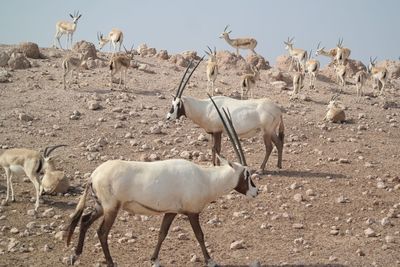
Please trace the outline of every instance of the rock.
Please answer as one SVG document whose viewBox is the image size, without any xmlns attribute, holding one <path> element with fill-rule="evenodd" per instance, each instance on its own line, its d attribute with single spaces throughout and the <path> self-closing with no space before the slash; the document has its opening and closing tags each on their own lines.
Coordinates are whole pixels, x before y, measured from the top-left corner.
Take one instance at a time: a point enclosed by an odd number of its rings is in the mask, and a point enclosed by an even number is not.
<svg viewBox="0 0 400 267">
<path fill-rule="evenodd" d="M 196 254 L 192 255 L 190 261 L 191 263 L 200 262 L 200 258 L 196 255 L 194 255 Z"/>
<path fill-rule="evenodd" d="M 200 58 L 197 54 L 197 52 L 195 51 L 185 51 L 180 54 L 186 59 L 190 61 L 191 60 L 199 60 Z"/>
<path fill-rule="evenodd" d="M 152 126 L 150 129 L 150 133 L 153 134 L 161 134 L 162 132 L 161 127 L 158 125 L 154 125 L 156 126 Z"/>
<path fill-rule="evenodd" d="M 72 50 L 77 53 L 84 54 L 86 55 L 84 59 L 92 58 L 93 59 L 97 59 L 97 53 L 95 45 L 92 43 L 83 40 L 74 44 L 73 48 Z"/>
<path fill-rule="evenodd" d="M 66 231 L 59 231 L 55 234 L 54 238 L 55 236 L 55 239 L 62 241 L 63 241 L 64 237 L 66 237 L 67 233 Z"/>
<path fill-rule="evenodd" d="M 148 44 L 142 44 L 138 46 L 137 51 L 140 55 L 140 56 L 145 57 L 150 57 L 156 55 L 157 52 L 155 48 L 150 48 L 146 45 Z"/>
<path fill-rule="evenodd" d="M 382 226 L 388 226 L 392 225 L 392 224 L 389 218 L 388 217 L 384 217 L 380 222 Z"/>
<path fill-rule="evenodd" d="M 385 237 L 385 242 L 388 243 L 395 243 L 395 237 L 393 236 L 388 235 L 386 236 Z"/>
<path fill-rule="evenodd" d="M 271 82 L 271 85 L 280 90 L 285 90 L 287 87 L 287 83 L 283 81 L 273 81 L 275 82 Z"/>
<path fill-rule="evenodd" d="M 244 247 L 244 241 L 242 240 L 237 240 L 239 241 L 235 241 L 230 244 L 230 249 L 232 250 L 243 249 Z"/>
<path fill-rule="evenodd" d="M 94 101 L 89 101 L 88 104 L 88 109 L 91 110 L 99 110 L 101 107 L 102 106 L 98 103 L 100 102 Z"/>
<path fill-rule="evenodd" d="M 336 199 L 337 204 L 338 203 L 348 203 L 350 202 L 348 198 L 342 195 L 340 196 Z"/>
<path fill-rule="evenodd" d="M 314 191 L 312 189 L 308 189 L 307 191 L 306 189 L 306 195 L 309 196 L 315 196 L 316 195 Z"/>
<path fill-rule="evenodd" d="M 304 227 L 304 225 L 300 223 L 294 223 L 292 226 L 293 229 L 303 229 Z"/>
<path fill-rule="evenodd" d="M 376 185 L 378 189 L 385 189 L 387 187 L 383 181 L 381 181 L 377 182 L 377 185 Z"/>
<path fill-rule="evenodd" d="M 369 228 L 368 227 L 365 231 L 364 229 L 364 233 L 366 237 L 375 237 L 376 235 L 375 231 L 373 229 Z"/>
<path fill-rule="evenodd" d="M 0 52 L 0 67 L 6 67 L 8 66 L 8 62 L 10 58 L 9 54 L 3 51 L 4 52 Z"/>
<path fill-rule="evenodd" d="M 199 141 L 208 141 L 208 137 L 206 135 L 202 134 L 200 134 L 197 139 Z"/>
<path fill-rule="evenodd" d="M 228 51 L 217 51 L 217 60 L 219 68 L 224 69 L 229 69 L 238 67 L 240 67 L 238 66 L 247 68 L 246 64 L 247 65 L 248 65 L 245 61 L 240 55 L 238 56 L 234 53 L 232 53 Z"/>
<path fill-rule="evenodd" d="M 181 240 L 189 240 L 188 236 L 184 233 L 179 233 L 178 235 L 178 239 Z"/>
<path fill-rule="evenodd" d="M 167 50 L 161 50 L 157 53 L 156 57 L 163 60 L 168 60 L 170 58 L 168 54 Z"/>
<path fill-rule="evenodd" d="M 24 42 L 19 44 L 18 49 L 20 52 L 24 53 L 26 57 L 34 59 L 38 59 L 42 58 L 39 48 L 37 44 L 32 42 Z"/>
<path fill-rule="evenodd" d="M 296 202 L 302 202 L 303 200 L 303 196 L 299 193 L 298 193 L 294 195 L 293 198 Z"/>
<path fill-rule="evenodd" d="M 266 59 L 260 55 L 250 54 L 246 57 L 246 61 L 250 66 L 254 66 L 256 67 L 260 70 L 267 70 L 271 68 L 268 61 L 264 60 Z"/>
<path fill-rule="evenodd" d="M 11 252 L 19 243 L 19 241 L 14 238 L 9 238 L 10 241 L 9 242 L 7 247 L 7 251 Z"/>
<path fill-rule="evenodd" d="M 10 230 L 10 233 L 15 234 L 19 233 L 19 231 L 16 227 L 12 227 Z"/>
<path fill-rule="evenodd" d="M 10 68 L 14 70 L 19 69 L 26 69 L 31 67 L 31 63 L 30 62 L 25 56 L 23 53 L 18 53 L 14 52 L 13 54 L 12 52 L 10 59 L 8 60 L 8 64 Z"/>
<path fill-rule="evenodd" d="M 350 162 L 350 160 L 345 158 L 341 158 L 337 161 L 340 163 L 345 164 L 349 164 Z"/>
<path fill-rule="evenodd" d="M 262 266 L 260 261 L 256 260 L 258 261 L 255 261 L 249 264 L 249 267 L 261 267 Z"/>
<path fill-rule="evenodd" d="M 275 67 L 279 69 L 280 70 L 284 71 L 288 71 L 290 66 L 290 61 L 289 56 L 285 55 L 281 55 L 277 57 L 275 61 L 276 62 Z"/>
<path fill-rule="evenodd" d="M 361 249 L 357 249 L 356 254 L 359 256 L 365 256 L 365 254 Z"/>
<path fill-rule="evenodd" d="M 389 60 L 385 60 L 381 62 L 379 62 L 378 66 L 380 66 L 384 67 L 388 70 L 389 78 L 390 79 L 396 79 L 400 78 L 400 61 Z"/>
<path fill-rule="evenodd" d="M 27 215 L 31 216 L 35 216 L 37 212 L 33 209 L 31 209 L 27 211 Z"/>
<path fill-rule="evenodd" d="M 180 153 L 180 157 L 186 159 L 190 159 L 192 158 L 192 154 L 188 151 L 183 151 Z"/>
<path fill-rule="evenodd" d="M 48 208 L 50 209 L 46 209 L 42 214 L 43 217 L 50 218 L 54 216 L 55 214 L 54 208 Z"/>
<path fill-rule="evenodd" d="M 26 121 L 24 122 L 33 121 L 33 117 L 29 115 L 22 113 L 21 112 L 18 116 L 18 119 L 21 121 Z"/>
<path fill-rule="evenodd" d="M 170 62 L 179 66 L 184 67 L 186 68 L 189 64 L 189 60 L 185 59 L 182 55 L 178 54 L 177 54 L 175 55 L 174 55 L 169 58 L 169 62 Z"/>
<path fill-rule="evenodd" d="M 155 161 L 160 160 L 160 158 L 157 154 L 153 153 L 151 154 L 150 154 L 149 158 L 148 156 L 149 161 Z"/>
<path fill-rule="evenodd" d="M 3 83 L 10 82 L 9 77 L 11 76 L 9 72 L 5 70 L 0 70 L 0 83 Z"/>
</svg>

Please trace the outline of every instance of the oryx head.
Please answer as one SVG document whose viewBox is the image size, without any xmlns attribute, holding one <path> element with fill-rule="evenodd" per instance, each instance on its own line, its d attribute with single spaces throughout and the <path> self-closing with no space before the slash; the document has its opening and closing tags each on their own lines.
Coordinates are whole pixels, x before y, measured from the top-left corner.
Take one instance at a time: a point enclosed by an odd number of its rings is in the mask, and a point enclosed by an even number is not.
<svg viewBox="0 0 400 267">
<path fill-rule="evenodd" d="M 71 14 L 69 14 L 72 19 L 73 19 L 73 23 L 76 24 L 79 19 L 81 18 L 82 14 L 79 14 L 79 11 L 76 12 L 75 10 L 73 15 Z"/>
<path fill-rule="evenodd" d="M 178 119 L 182 116 L 186 115 L 185 112 L 183 102 L 181 98 L 183 92 L 189 80 L 196 69 L 200 63 L 204 58 L 205 57 L 202 57 L 193 68 L 191 72 L 189 74 L 185 82 L 183 82 L 193 63 L 193 59 L 191 61 L 186 69 L 184 74 L 180 82 L 179 86 L 177 90 L 176 95 L 173 95 L 173 99 L 171 108 L 169 112 L 167 114 L 167 120 L 173 119 Z"/>
<path fill-rule="evenodd" d="M 216 155 L 220 158 L 222 165 L 229 164 L 235 171 L 240 173 L 238 182 L 235 188 L 236 191 L 249 197 L 254 197 L 258 195 L 258 190 L 251 178 L 250 168 L 247 165 L 243 150 L 237 134 L 233 125 L 232 118 L 230 112 L 222 106 L 223 116 L 220 110 L 210 95 L 208 95 L 214 106 L 220 118 L 223 123 L 225 130 L 229 137 L 232 143 L 234 149 L 240 163 L 230 162 L 224 159 L 220 155 Z"/>
<path fill-rule="evenodd" d="M 225 27 L 223 32 L 221 34 L 219 38 L 229 38 L 229 34 L 233 31 L 229 30 L 231 31 L 227 31 L 229 27 L 229 25 L 225 25 L 227 26 Z"/>
<path fill-rule="evenodd" d="M 293 47 L 293 43 L 294 37 L 290 38 L 288 36 L 287 41 L 284 41 L 286 51 L 287 50 L 292 49 Z"/>
</svg>

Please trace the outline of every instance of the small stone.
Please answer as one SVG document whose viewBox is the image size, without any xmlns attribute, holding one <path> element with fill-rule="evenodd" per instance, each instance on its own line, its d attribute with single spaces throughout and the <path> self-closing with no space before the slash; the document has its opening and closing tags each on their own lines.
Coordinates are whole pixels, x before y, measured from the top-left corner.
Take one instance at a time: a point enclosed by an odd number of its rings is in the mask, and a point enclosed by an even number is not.
<svg viewBox="0 0 400 267">
<path fill-rule="evenodd" d="M 293 229 L 303 229 L 304 227 L 304 225 L 300 223 L 294 223 L 292 226 Z"/>
<path fill-rule="evenodd" d="M 100 104 L 98 103 L 100 102 L 94 101 L 90 101 L 89 100 L 88 105 L 89 110 L 97 110 L 101 108 Z"/>
<path fill-rule="evenodd" d="M 63 240 L 67 233 L 66 231 L 60 231 L 56 233 L 54 237 L 55 237 L 55 239 L 62 241 L 63 241 Z"/>
<path fill-rule="evenodd" d="M 334 229 L 330 231 L 330 234 L 333 235 L 338 235 L 339 234 L 339 230 L 335 229 Z"/>
<path fill-rule="evenodd" d="M 55 214 L 55 212 L 53 208 L 48 208 L 50 209 L 46 209 L 42 214 L 43 217 L 50 218 L 54 216 Z"/>
<path fill-rule="evenodd" d="M 18 119 L 22 121 L 29 122 L 29 121 L 33 121 L 33 117 L 29 115 L 22 113 L 21 112 L 18 116 Z"/>
<path fill-rule="evenodd" d="M 19 231 L 16 227 L 12 227 L 10 231 L 10 233 L 15 234 L 19 233 Z"/>
<path fill-rule="evenodd" d="M 36 211 L 33 209 L 31 209 L 27 211 L 27 215 L 31 216 L 35 216 L 36 215 Z"/>
<path fill-rule="evenodd" d="M 330 256 L 328 260 L 331 262 L 336 261 L 337 261 L 337 257 L 333 256 Z"/>
<path fill-rule="evenodd" d="M 385 238 L 385 242 L 388 243 L 395 243 L 395 237 L 393 236 L 387 235 Z"/>
<path fill-rule="evenodd" d="M 190 262 L 195 263 L 196 262 L 200 262 L 200 258 L 196 255 L 195 254 L 193 255 L 192 256 L 190 260 Z"/>
<path fill-rule="evenodd" d="M 14 238 L 10 238 L 9 240 L 10 240 L 7 247 L 7 251 L 12 252 L 10 251 L 14 251 L 14 249 L 19 243 L 19 241 Z"/>
<path fill-rule="evenodd" d="M 380 189 L 385 189 L 386 187 L 385 183 L 383 181 L 379 181 L 378 183 L 377 181 L 377 188 Z"/>
<path fill-rule="evenodd" d="M 369 228 L 368 227 L 365 231 L 364 229 L 364 233 L 366 237 L 375 237 L 376 235 L 375 231 L 373 229 Z"/>
<path fill-rule="evenodd" d="M 299 185 L 295 182 L 290 185 L 290 189 L 293 190 L 300 188 L 300 185 Z"/>
<path fill-rule="evenodd" d="M 388 226 L 392 225 L 391 222 L 388 217 L 384 217 L 381 221 L 381 225 L 383 226 L 387 226 L 390 225 Z"/>
<path fill-rule="evenodd" d="M 312 189 L 308 189 L 307 191 L 306 189 L 306 195 L 309 196 L 315 196 L 316 195 L 314 191 Z"/>
<path fill-rule="evenodd" d="M 189 240 L 188 236 L 184 233 L 180 233 L 179 235 L 178 233 L 178 239 L 181 240 Z"/>
<path fill-rule="evenodd" d="M 365 256 L 365 254 L 361 249 L 357 249 L 356 254 L 359 256 Z"/>
<path fill-rule="evenodd" d="M 304 200 L 302 195 L 299 193 L 298 193 L 293 196 L 293 197 L 296 202 L 302 202 Z"/>
<path fill-rule="evenodd" d="M 350 160 L 349 159 L 341 158 L 339 159 L 339 163 L 345 164 L 349 164 L 350 162 Z"/>
<path fill-rule="evenodd" d="M 343 196 L 338 197 L 336 200 L 337 203 L 349 203 L 350 202 L 348 198 L 342 195 Z"/>
<path fill-rule="evenodd" d="M 244 241 L 242 240 L 237 240 L 239 241 L 235 241 L 230 244 L 230 249 L 232 250 L 243 249 L 244 247 Z"/>
<path fill-rule="evenodd" d="M 186 159 L 191 159 L 192 157 L 191 153 L 188 151 L 183 151 L 180 153 L 180 157 Z"/>
<path fill-rule="evenodd" d="M 152 126 L 150 129 L 150 133 L 153 134 L 161 134 L 162 132 L 161 127 L 158 125 L 154 125 L 156 126 Z"/>
<path fill-rule="evenodd" d="M 208 137 L 206 135 L 202 134 L 201 133 L 197 139 L 199 141 L 208 141 Z"/>
</svg>

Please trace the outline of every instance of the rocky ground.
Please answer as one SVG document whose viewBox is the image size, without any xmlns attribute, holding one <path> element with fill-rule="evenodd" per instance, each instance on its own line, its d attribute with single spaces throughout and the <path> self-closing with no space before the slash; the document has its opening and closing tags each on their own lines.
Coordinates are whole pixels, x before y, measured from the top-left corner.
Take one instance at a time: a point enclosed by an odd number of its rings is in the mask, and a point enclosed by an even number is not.
<svg viewBox="0 0 400 267">
<path fill-rule="evenodd" d="M 220 198 L 205 209 L 200 218 L 210 255 L 223 266 L 384 266 L 400 266 L 400 181 L 399 80 L 392 78 L 384 97 L 373 97 L 371 81 L 365 87 L 366 95 L 357 103 L 352 77 L 347 77 L 348 84 L 340 99 L 346 107 L 347 123 L 337 124 L 322 122 L 329 100 L 339 89 L 328 75 L 319 74 L 315 90 L 308 89 L 308 77 L 300 99 L 289 101 L 290 74 L 268 66 L 264 61 L 265 66 L 254 90 L 254 98 L 267 97 L 279 103 L 286 111 L 284 118 L 286 133 L 282 171 L 276 168 L 277 157 L 275 150 L 267 165 L 267 174 L 256 175 L 255 183 L 263 190 L 258 197 L 250 200 L 234 192 Z M 44 196 L 38 214 L 33 213 L 34 192 L 32 184 L 21 178 L 13 179 L 17 202 L 0 206 L 0 266 L 63 266 L 71 251 L 60 238 L 63 229 L 74 209 L 83 186 L 96 166 L 109 159 L 150 160 L 173 158 L 186 158 L 203 165 L 210 165 L 210 137 L 188 119 L 167 123 L 165 117 L 187 61 L 191 54 L 168 56 L 166 52 L 137 55 L 128 72 L 127 89 L 110 91 L 107 53 L 97 53 L 98 59 L 88 59 L 87 65 L 72 82 L 67 90 L 63 90 L 61 64 L 65 51 L 43 48 L 37 58 L 27 58 L 29 67 L 23 69 L 7 66 L 0 71 L 0 148 L 26 147 L 36 149 L 55 144 L 67 144 L 67 147 L 56 150 L 58 168 L 64 170 L 72 185 L 70 191 L 65 195 Z M 150 266 L 149 259 L 157 241 L 157 231 L 161 222 L 161 216 L 138 216 L 120 212 L 109 238 L 111 253 L 118 266 Z M 185 217 L 179 216 L 174 222 L 159 254 L 163 266 L 204 266 L 201 251 Z M 236 97 L 239 93 L 239 80 L 247 65 L 229 65 L 226 59 L 216 83 L 219 94 Z M 84 251 L 77 266 L 99 266 L 105 260 L 95 233 L 98 222 L 89 231 Z M 261 136 L 257 135 L 252 138 L 242 140 L 248 163 L 255 171 L 261 163 L 264 151 Z M 184 95 L 206 98 L 205 62 L 195 72 Z M 224 139 L 222 153 L 234 161 L 235 155 L 228 140 Z M 0 49 L 0 63 L 14 47 L 2 45 Z M 5 200 L 6 186 L 5 179 L 0 180 L 0 198 Z M 77 230 L 72 243 L 76 243 Z"/>
</svg>

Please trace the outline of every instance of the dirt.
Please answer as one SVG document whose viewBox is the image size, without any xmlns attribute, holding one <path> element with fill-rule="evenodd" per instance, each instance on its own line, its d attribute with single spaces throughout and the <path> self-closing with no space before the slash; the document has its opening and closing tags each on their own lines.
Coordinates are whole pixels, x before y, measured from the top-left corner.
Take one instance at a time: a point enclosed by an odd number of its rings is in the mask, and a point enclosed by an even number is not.
<svg viewBox="0 0 400 267">
<path fill-rule="evenodd" d="M 269 160 L 266 173 L 259 176 L 254 182 L 263 190 L 256 199 L 249 199 L 235 192 L 222 196 L 206 208 L 201 215 L 201 223 L 209 251 L 215 261 L 223 266 L 282 266 L 400 266 L 400 201 L 399 154 L 400 150 L 399 111 L 399 81 L 393 80 L 386 91 L 385 97 L 372 97 L 372 82 L 365 86 L 368 96 L 356 102 L 354 85 L 348 84 L 340 98 L 346 107 L 347 122 L 342 124 L 322 122 L 328 101 L 339 89 L 336 84 L 320 76 L 317 80 L 315 90 L 308 89 L 308 77 L 302 92 L 310 99 L 290 101 L 288 91 L 271 86 L 265 71 L 261 71 L 261 79 L 254 90 L 254 98 L 269 98 L 280 104 L 286 111 L 284 115 L 286 134 L 282 170 L 276 168 L 277 156 L 275 149 Z M 110 90 L 108 67 L 80 71 L 79 79 L 64 90 L 62 84 L 61 58 L 29 59 L 36 67 L 24 70 L 10 71 L 10 83 L 0 83 L 0 148 L 26 147 L 39 150 L 48 145 L 68 144 L 53 153 L 57 158 L 57 167 L 65 171 L 71 181 L 72 188 L 66 195 L 44 196 L 37 216 L 28 215 L 27 211 L 33 209 L 34 186 L 20 178 L 13 179 L 16 201 L 0 208 L 0 266 L 64 266 L 63 258 L 72 254 L 72 248 L 54 237 L 67 223 L 89 174 L 100 164 L 109 159 L 142 160 L 155 153 L 160 159 L 179 158 L 183 150 L 194 154 L 193 161 L 202 165 L 210 165 L 210 141 L 199 141 L 198 136 L 207 134 L 188 119 L 167 123 L 165 118 L 184 69 L 159 58 L 135 56 L 135 60 L 148 66 L 148 72 L 130 68 L 128 72 L 127 90 Z M 109 238 L 111 254 L 119 266 L 150 266 L 150 257 L 156 244 L 162 216 L 137 216 L 120 211 Z M 185 216 L 179 216 L 172 224 L 171 230 L 161 249 L 160 259 L 163 266 L 204 266 L 203 255 Z M 89 230 L 83 253 L 78 262 L 77 266 L 97 266 L 105 261 L 96 233 L 98 222 Z M 215 84 L 223 95 L 236 97 L 239 93 L 240 70 L 222 68 Z M 260 134 L 242 141 L 249 166 L 256 170 L 262 162 L 264 147 Z M 206 99 L 205 62 L 194 74 L 184 94 Z M 222 155 L 234 161 L 235 156 L 228 139 L 223 138 Z M 88 110 L 88 103 L 96 98 L 102 107 L 98 110 Z M 0 200 L 5 199 L 6 184 L 3 178 L 0 184 Z M 19 113 L 25 113 L 35 118 L 30 122 L 18 120 Z M 231 242 L 243 240 L 243 249 L 230 249 Z M 41 215 L 45 210 L 53 207 L 56 215 L 49 218 Z M 161 134 L 151 134 L 151 128 L 157 124 L 161 127 Z M 375 236 L 367 237 L 364 231 L 368 228 L 375 230 Z M 75 110 L 82 114 L 78 120 L 69 119 Z M 12 237 L 19 241 L 15 248 L 8 249 Z M 99 53 L 100 58 L 108 61 L 109 53 Z M 36 227 L 27 230 L 28 222 L 36 222 Z M 45 48 L 41 50 L 45 55 L 54 50 Z M 96 145 L 101 137 L 105 141 L 102 146 Z M 214 218 L 218 218 L 219 223 L 207 223 Z M 73 244 L 78 242 L 76 229 Z M 18 228 L 18 234 L 10 230 L 14 227 Z M 1 46 L 0 51 L 7 50 L 8 46 Z M 57 50 L 63 56 L 67 53 Z"/>
</svg>

